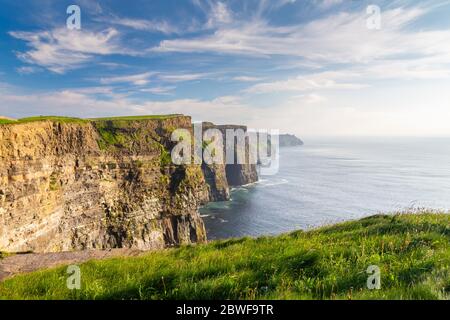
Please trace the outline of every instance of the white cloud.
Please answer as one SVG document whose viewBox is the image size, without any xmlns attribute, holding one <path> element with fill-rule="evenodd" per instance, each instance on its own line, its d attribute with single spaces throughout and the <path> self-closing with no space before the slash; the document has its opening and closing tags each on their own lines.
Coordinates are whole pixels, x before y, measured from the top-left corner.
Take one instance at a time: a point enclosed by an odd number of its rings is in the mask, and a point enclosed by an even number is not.
<svg viewBox="0 0 450 320">
<path fill-rule="evenodd" d="M 110 96 L 114 96 L 114 89 L 113 87 L 105 86 L 100 86 L 98 87 L 88 87 L 76 88 L 68 90 L 62 90 L 64 93 L 64 91 L 68 91 L 80 94 L 91 95 L 95 95 L 102 94 Z"/>
<path fill-rule="evenodd" d="M 218 27 L 214 34 L 195 38 L 189 38 L 162 41 L 158 47 L 151 50 L 162 52 L 189 52 L 214 53 L 253 56 L 286 56 L 302 58 L 302 64 L 309 63 L 321 66 L 325 69 L 338 71 L 318 73 L 274 81 L 269 81 L 254 85 L 244 91 L 252 94 L 282 92 L 298 92 L 334 89 L 359 89 L 369 86 L 375 80 L 401 80 L 450 79 L 450 30 L 428 30 L 414 31 L 406 27 L 427 13 L 429 9 L 421 5 L 414 7 L 401 7 L 382 11 L 382 30 L 369 30 L 366 26 L 366 12 L 341 13 L 314 20 L 306 24 L 287 26 L 272 26 L 262 19 Z M 321 1 L 320 6 L 332 6 L 340 1 Z M 234 77 L 235 81 L 251 81 L 250 77 Z"/>
<path fill-rule="evenodd" d="M 354 99 L 352 94 L 348 100 L 341 96 L 323 96 L 314 92 L 302 94 L 280 102 L 276 108 L 257 108 L 250 105 L 239 96 L 224 96 L 209 100 L 193 99 L 176 99 L 168 101 L 135 101 L 123 95 L 115 95 L 113 88 L 105 87 L 81 88 L 35 94 L 15 92 L 9 85 L 2 88 L 0 83 L 0 114 L 16 118 L 33 115 L 59 115 L 89 117 L 129 115 L 180 113 L 190 115 L 197 121 L 210 121 L 218 123 L 245 124 L 254 129 L 280 129 L 284 132 L 290 132 L 302 135 L 382 135 L 386 136 L 397 135 L 450 135 L 450 112 L 448 108 L 450 94 L 445 84 L 435 88 L 407 88 L 400 90 L 382 91 L 378 98 Z M 99 98 L 98 95 L 105 95 L 107 98 Z"/>
<path fill-rule="evenodd" d="M 29 32 L 13 31 L 8 34 L 18 39 L 24 40 L 31 49 L 25 52 L 18 52 L 17 55 L 23 62 L 40 66 L 57 73 L 63 73 L 68 70 L 78 68 L 84 65 L 96 55 L 125 54 L 133 54 L 130 50 L 124 49 L 119 45 L 118 40 L 119 34 L 117 30 L 111 28 L 100 32 L 94 32 L 83 30 L 70 30 L 66 28 L 61 28 L 48 31 Z"/>
<path fill-rule="evenodd" d="M 174 86 L 162 86 L 164 87 L 158 86 L 160 87 L 156 87 L 140 89 L 141 92 L 144 92 L 159 95 L 169 95 L 173 92 L 172 91 L 176 89 L 176 87 Z"/>
<path fill-rule="evenodd" d="M 42 69 L 32 66 L 23 66 L 16 69 L 18 73 L 24 75 L 36 73 L 42 71 Z"/>
<path fill-rule="evenodd" d="M 131 84 L 138 86 L 146 85 L 152 81 L 158 81 L 174 83 L 179 82 L 185 82 L 197 80 L 206 78 L 210 74 L 200 73 L 187 73 L 171 74 L 167 73 L 163 74 L 159 72 L 145 72 L 136 74 L 115 76 L 109 77 L 104 77 L 100 79 L 100 84 L 112 84 L 116 83 Z"/>
<path fill-rule="evenodd" d="M 142 31 L 155 32 L 159 32 L 164 34 L 168 34 L 179 33 L 180 31 L 178 28 L 171 24 L 166 21 L 161 20 L 161 21 L 141 19 L 111 17 L 107 19 L 102 18 L 98 18 L 97 21 L 114 24 L 114 25 L 118 25 Z"/>
<path fill-rule="evenodd" d="M 301 105 L 308 105 L 312 104 L 321 103 L 326 101 L 328 100 L 324 97 L 318 94 L 314 93 L 308 93 L 310 94 L 298 95 L 291 98 L 291 102 L 292 100 L 296 101 L 294 102 Z"/>
<path fill-rule="evenodd" d="M 100 83 L 104 84 L 123 83 L 130 83 L 134 85 L 141 86 L 148 84 L 150 81 L 150 77 L 151 77 L 157 73 L 153 72 L 145 72 L 137 74 L 121 76 L 109 77 L 105 77 L 100 79 Z"/>
<path fill-rule="evenodd" d="M 252 73 L 243 66 L 242 75 L 234 77 L 233 81 L 248 82 L 247 94 L 242 97 L 224 96 L 213 99 L 192 99 L 176 98 L 170 101 L 150 101 L 134 100 L 136 95 L 118 94 L 117 89 L 110 86 L 72 89 L 36 94 L 14 94 L 11 88 L 0 83 L 0 114 L 15 116 L 37 114 L 57 114 L 89 117 L 134 114 L 182 113 L 191 115 L 197 120 L 248 124 L 255 128 L 280 128 L 301 134 L 424 134 L 450 134 L 450 121 L 448 83 L 450 76 L 450 30 L 412 29 L 409 25 L 428 12 L 424 6 L 398 8 L 382 11 L 382 30 L 367 30 L 365 11 L 335 14 L 297 25 L 274 26 L 257 14 L 251 19 L 237 21 L 238 16 L 224 4 L 209 8 L 206 22 L 200 28 L 212 28 L 204 35 L 162 41 L 158 47 L 147 50 L 145 54 L 156 52 L 194 52 L 265 57 L 277 57 L 276 63 L 282 60 L 286 69 L 307 70 L 313 73 L 281 78 L 282 71 L 277 72 L 278 80 L 246 76 Z M 60 73 L 85 65 L 97 56 L 118 53 L 135 55 L 133 51 L 123 49 L 118 31 L 113 28 L 99 33 L 91 32 L 68 33 L 65 29 L 45 32 L 11 32 L 13 36 L 27 42 L 31 49 L 17 55 L 25 61 Z M 213 73 L 182 72 L 173 74 L 166 71 L 104 77 L 97 81 L 104 85 L 130 84 L 138 87 L 133 93 L 144 92 L 161 95 L 170 94 L 176 83 L 212 78 Z M 156 31 L 173 35 L 172 27 L 149 20 L 122 20 L 115 24 L 139 30 Z M 286 95 L 273 95 L 266 100 L 252 94 L 282 92 Z M 274 3 L 262 0 L 260 6 L 266 10 L 276 10 Z M 316 3 L 326 8 L 340 1 L 324 0 Z M 409 80 L 439 79 L 440 81 L 423 82 L 423 88 Z M 395 80 L 395 92 L 387 93 L 390 83 L 383 80 Z M 275 59 L 264 59 L 270 70 Z M 278 5 L 288 5 L 290 0 L 278 0 Z M 210 62 L 214 59 L 209 55 L 204 61 Z M 347 91 L 364 88 L 370 85 L 370 89 Z M 238 68 L 232 68 L 233 76 Z M 319 70 L 336 70 L 323 72 Z"/>
<path fill-rule="evenodd" d="M 314 98 L 308 103 L 304 103 L 308 96 L 301 96 L 290 99 L 279 105 L 276 109 L 265 112 L 265 117 L 270 118 L 274 124 L 285 130 L 302 135 L 319 136 L 334 136 L 338 135 L 353 136 L 402 136 L 406 135 L 419 136 L 450 136 L 450 130 L 447 124 L 450 120 L 450 113 L 446 105 L 450 95 L 443 87 L 429 89 L 422 87 L 407 88 L 403 90 L 381 91 L 377 98 L 372 95 L 356 98 L 352 95 L 345 97 L 338 95 L 328 97 L 324 100 Z"/>
<path fill-rule="evenodd" d="M 243 76 L 236 76 L 238 77 L 234 77 L 233 80 L 243 82 L 255 82 L 263 80 L 264 79 L 259 77 Z"/>
<path fill-rule="evenodd" d="M 211 4 L 211 9 L 209 15 L 208 21 L 206 25 L 206 27 L 211 28 L 215 27 L 219 25 L 227 24 L 231 23 L 233 19 L 232 16 L 232 12 L 230 11 L 225 3 L 219 1 L 219 2 Z"/>
<path fill-rule="evenodd" d="M 222 1 L 212 1 L 192 0 L 192 3 L 200 9 L 206 16 L 207 21 L 203 25 L 199 24 L 193 29 L 210 29 L 229 24 L 233 22 L 233 13 L 228 7 L 226 3 Z"/>
<path fill-rule="evenodd" d="M 149 114 L 167 114 L 178 113 L 190 115 L 196 120 L 200 121 L 204 120 L 213 121 L 218 123 L 229 122 L 245 123 L 251 114 L 250 107 L 242 103 L 239 97 L 225 96 L 210 100 L 190 99 L 177 99 L 169 101 L 134 101 L 125 96 L 118 95 L 100 99 L 97 94 L 109 93 L 108 87 L 104 89 L 100 88 L 90 88 L 72 89 L 36 94 L 23 94 L 7 91 L 0 95 L 0 114 L 18 118 L 33 115 L 58 115 L 84 117 L 92 117 Z"/>
<path fill-rule="evenodd" d="M 448 56 L 439 54 L 426 57 L 402 60 L 382 60 L 363 67 L 355 67 L 354 71 L 359 73 L 361 77 L 365 77 L 367 79 L 391 79 L 414 80 L 423 80 L 430 79 L 434 80 L 450 78 L 450 61 Z"/>
<path fill-rule="evenodd" d="M 209 74 L 201 73 L 188 73 L 184 74 L 180 73 L 181 74 L 161 74 L 157 77 L 161 80 L 169 82 L 183 82 L 196 80 L 203 79 L 208 76 L 209 76 Z"/>
<path fill-rule="evenodd" d="M 315 20 L 307 24 L 290 26 L 272 26 L 261 19 L 216 29 L 215 34 L 190 39 L 186 38 L 162 41 L 153 51 L 168 52 L 214 52 L 232 54 L 263 55 L 285 55 L 303 57 L 313 61 L 330 62 L 357 62 L 373 60 L 380 56 L 384 57 L 409 51 L 411 44 L 406 47 L 401 47 L 398 43 L 398 39 L 410 40 L 419 34 L 413 33 L 409 34 L 401 31 L 402 27 L 424 13 L 422 9 L 399 9 L 383 12 L 383 23 L 385 27 L 382 32 L 373 31 L 366 28 L 366 15 L 362 13 L 342 13 Z M 428 42 L 435 40 L 436 35 L 430 32 L 421 32 L 420 37 Z M 429 49 L 419 41 L 413 41 L 412 45 L 424 51 Z"/>
<path fill-rule="evenodd" d="M 367 87 L 367 84 L 352 82 L 345 82 L 352 78 L 358 78 L 359 75 L 348 72 L 325 72 L 313 74 L 306 76 L 299 76 L 295 78 L 284 80 L 261 83 L 252 86 L 246 89 L 245 92 L 258 94 L 262 93 L 285 92 L 293 92 L 332 89 L 358 89 Z"/>
<path fill-rule="evenodd" d="M 118 63 L 112 62 L 102 62 L 98 63 L 98 64 L 106 67 L 112 69 L 114 69 L 122 67 L 126 67 L 129 65 L 125 64 Z"/>
<path fill-rule="evenodd" d="M 338 4 L 340 4 L 344 1 L 342 0 L 315 0 L 314 2 L 320 7 L 326 9 L 327 9 Z"/>
<path fill-rule="evenodd" d="M 81 7 L 83 11 L 87 12 L 87 11 L 91 14 L 93 14 L 98 15 L 103 13 L 103 10 L 100 4 L 95 0 L 76 0 L 77 4 Z"/>
<path fill-rule="evenodd" d="M 450 30 L 431 30 L 413 31 L 407 27 L 430 10 L 423 6 L 416 6 L 407 8 L 403 7 L 382 11 L 382 30 L 369 30 L 366 26 L 367 15 L 365 11 L 349 13 L 340 13 L 317 19 L 305 24 L 285 26 L 274 26 L 261 19 L 256 19 L 246 22 L 235 22 L 229 25 L 218 27 L 214 33 L 198 37 L 173 39 L 161 41 L 159 45 L 149 50 L 158 52 L 211 53 L 251 56 L 285 56 L 301 58 L 305 62 L 326 66 L 342 64 L 349 64 L 363 68 L 372 69 L 376 68 L 381 69 L 383 65 L 393 66 L 404 71 L 416 69 L 416 72 L 408 72 L 409 77 L 416 75 L 420 78 L 427 76 L 432 77 L 437 74 L 439 70 L 449 70 L 448 62 L 438 58 L 450 56 Z M 419 67 L 423 60 L 427 59 L 427 67 Z"/>
</svg>

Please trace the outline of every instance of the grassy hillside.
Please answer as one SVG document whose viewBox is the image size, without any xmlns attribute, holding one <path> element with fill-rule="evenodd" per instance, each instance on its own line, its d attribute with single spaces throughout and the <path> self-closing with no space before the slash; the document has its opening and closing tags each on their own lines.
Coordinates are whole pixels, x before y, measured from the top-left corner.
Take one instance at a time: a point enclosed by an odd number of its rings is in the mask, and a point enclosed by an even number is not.
<svg viewBox="0 0 450 320">
<path fill-rule="evenodd" d="M 377 216 L 306 232 L 296 232 L 276 237 L 248 238 L 214 242 L 207 245 L 192 246 L 149 253 L 142 257 L 117 259 L 81 264 L 82 278 L 82 290 L 69 291 L 66 287 L 66 268 L 62 268 L 18 276 L 0 284 L 0 298 L 54 299 L 256 299 L 450 299 L 450 216 L 442 214 Z M 381 290 L 368 290 L 366 286 L 367 278 L 366 270 L 372 264 L 381 268 Z"/>
</svg>

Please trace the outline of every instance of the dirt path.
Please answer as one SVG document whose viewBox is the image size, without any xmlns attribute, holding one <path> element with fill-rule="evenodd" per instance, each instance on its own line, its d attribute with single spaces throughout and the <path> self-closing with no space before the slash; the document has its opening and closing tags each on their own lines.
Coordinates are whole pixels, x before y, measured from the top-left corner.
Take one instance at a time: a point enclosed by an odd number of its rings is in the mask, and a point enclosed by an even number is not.
<svg viewBox="0 0 450 320">
<path fill-rule="evenodd" d="M 0 260 L 0 281 L 21 273 L 26 273 L 49 268 L 56 267 L 62 265 L 77 264 L 92 260 L 99 260 L 116 257 L 129 256 L 136 256 L 141 255 L 143 251 L 128 249 L 111 249 L 109 250 L 90 250 L 71 252 L 52 253 L 32 254 L 21 254 L 10 256 Z"/>
</svg>

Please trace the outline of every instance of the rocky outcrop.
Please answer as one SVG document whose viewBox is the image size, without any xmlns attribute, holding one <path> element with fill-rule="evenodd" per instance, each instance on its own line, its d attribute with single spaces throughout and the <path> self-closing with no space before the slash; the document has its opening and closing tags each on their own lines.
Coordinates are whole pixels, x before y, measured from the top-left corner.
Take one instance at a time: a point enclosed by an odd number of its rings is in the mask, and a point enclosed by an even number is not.
<svg viewBox="0 0 450 320">
<path fill-rule="evenodd" d="M 218 201 L 226 201 L 230 199 L 230 189 L 226 173 L 226 166 L 217 164 L 213 165 L 208 165 L 204 163 L 202 165 L 202 170 L 207 184 L 209 188 L 209 201 L 213 202 Z"/>
<path fill-rule="evenodd" d="M 198 213 L 199 206 L 209 201 L 229 199 L 228 172 L 224 167 L 207 168 L 197 165 L 174 166 L 170 160 L 170 151 L 174 144 L 169 138 L 176 127 L 192 130 L 191 119 L 185 115 L 172 117 L 138 120 L 128 120 L 62 121 L 52 120 L 0 125 L 0 251 L 13 252 L 33 251 L 38 252 L 53 252 L 84 249 L 127 248 L 143 250 L 156 249 L 174 245 L 206 241 L 205 227 Z"/>
<path fill-rule="evenodd" d="M 210 187 L 210 197 L 211 201 L 222 201 L 229 200 L 230 194 L 229 187 L 246 185 L 257 181 L 258 177 L 256 165 L 250 164 L 248 154 L 249 156 L 249 150 L 248 139 L 246 139 L 245 152 L 246 159 L 245 164 L 237 164 L 237 154 L 238 150 L 237 145 L 238 142 L 236 138 L 234 142 L 234 163 L 226 164 L 227 163 L 221 164 L 208 165 L 204 163 L 202 167 L 206 181 Z M 223 159 L 226 159 L 226 153 L 227 137 L 226 133 L 227 129 L 234 130 L 242 130 L 245 134 L 247 131 L 247 126 L 229 125 L 218 125 L 208 122 L 203 122 L 202 125 L 203 131 L 210 129 L 217 129 L 221 132 L 223 139 L 224 152 L 223 153 Z"/>
<path fill-rule="evenodd" d="M 280 134 L 279 137 L 279 146 L 281 147 L 285 147 L 300 146 L 304 144 L 303 141 L 294 135 L 288 134 Z"/>
<path fill-rule="evenodd" d="M 233 142 L 235 146 L 234 151 L 234 155 L 235 163 L 226 165 L 226 173 L 228 184 L 231 186 L 240 186 L 250 184 L 258 181 L 258 176 L 257 171 L 256 164 L 251 164 L 249 157 L 250 152 L 249 149 L 249 141 L 247 137 L 245 140 L 245 154 L 243 155 L 245 158 L 245 163 L 239 164 L 237 160 L 237 139 Z M 219 125 L 218 127 L 226 138 L 226 130 L 229 129 L 236 131 L 239 130 L 243 130 L 246 134 L 247 130 L 247 126 L 227 125 Z M 225 137 L 225 144 L 228 143 Z"/>
</svg>

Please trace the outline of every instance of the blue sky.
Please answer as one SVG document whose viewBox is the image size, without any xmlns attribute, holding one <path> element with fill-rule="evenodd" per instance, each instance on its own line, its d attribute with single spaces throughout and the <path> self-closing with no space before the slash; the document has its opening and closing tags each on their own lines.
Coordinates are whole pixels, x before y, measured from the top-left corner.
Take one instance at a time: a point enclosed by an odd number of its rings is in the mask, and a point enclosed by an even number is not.
<svg viewBox="0 0 450 320">
<path fill-rule="evenodd" d="M 283 0 L 236 0 L 226 1 L 204 0 L 126 1 L 115 0 L 25 1 L 0 0 L 0 115 L 12 117 L 53 114 L 86 117 L 139 114 L 181 113 L 191 115 L 196 120 L 244 124 L 256 129 L 271 128 L 303 135 L 450 135 L 450 1 Z M 66 8 L 73 3 L 81 8 L 81 30 L 68 30 Z M 381 11 L 380 29 L 367 28 L 367 21 L 373 16 L 366 11 L 369 5 L 377 5 Z"/>
</svg>

